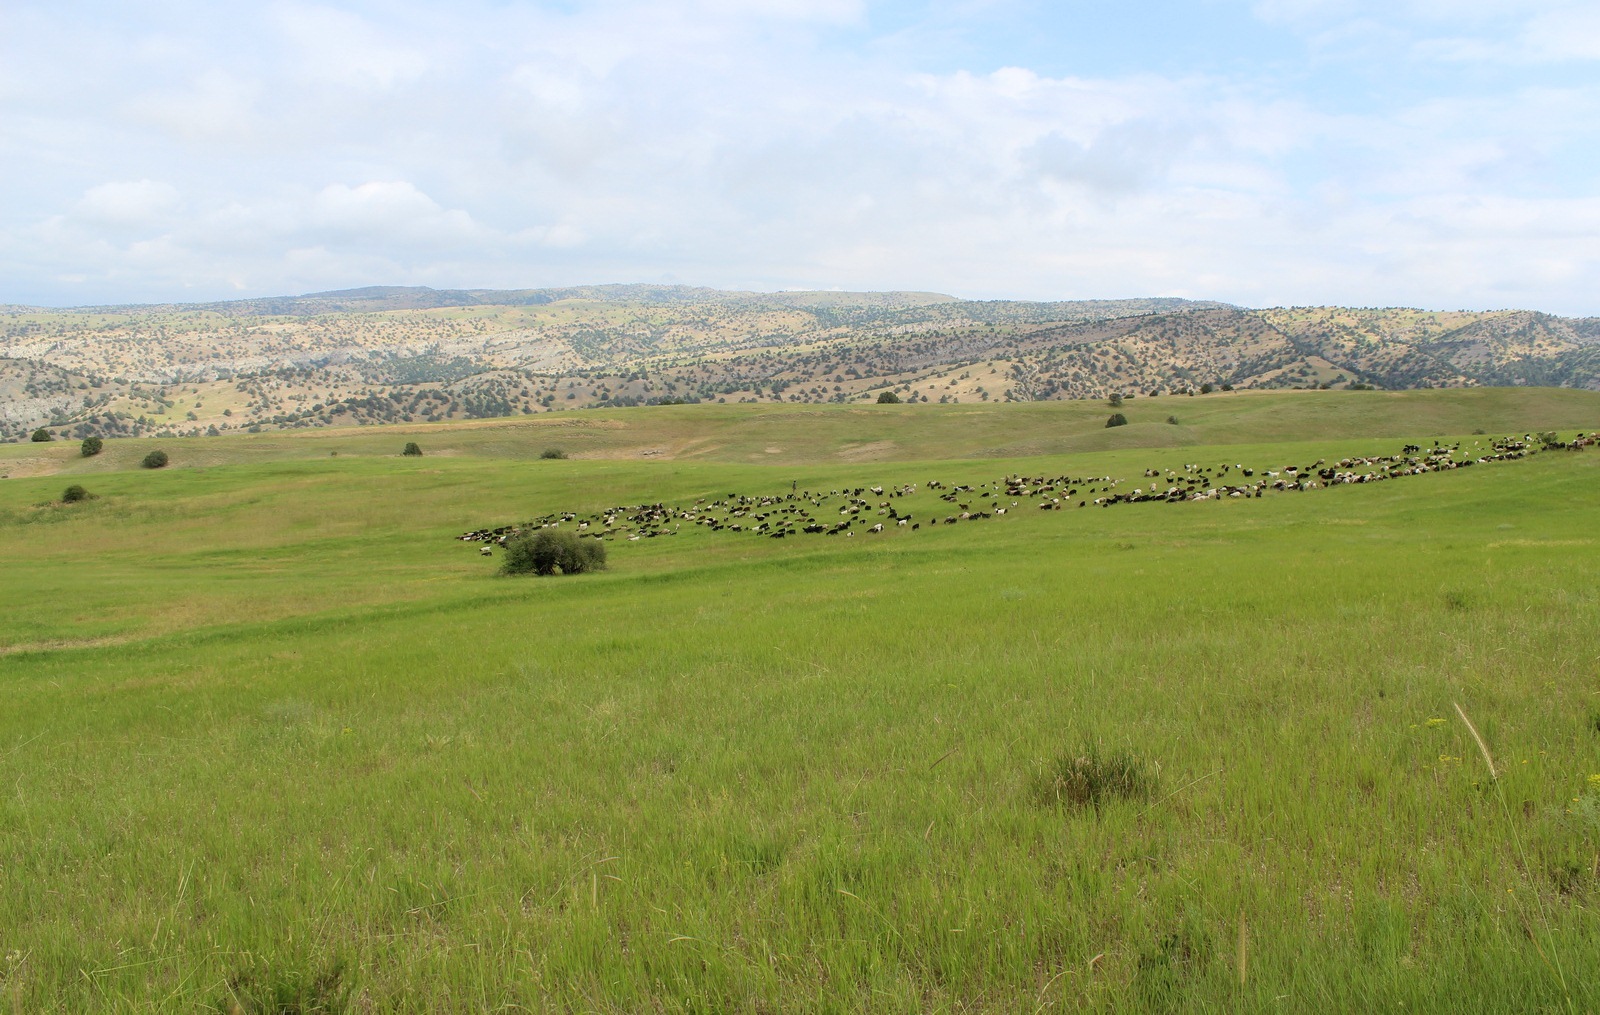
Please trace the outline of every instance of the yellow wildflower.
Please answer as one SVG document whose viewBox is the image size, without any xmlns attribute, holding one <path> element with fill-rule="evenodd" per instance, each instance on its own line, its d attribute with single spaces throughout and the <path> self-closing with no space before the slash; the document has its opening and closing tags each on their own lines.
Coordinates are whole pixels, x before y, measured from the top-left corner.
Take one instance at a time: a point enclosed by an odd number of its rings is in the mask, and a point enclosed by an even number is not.
<svg viewBox="0 0 1600 1015">
<path fill-rule="evenodd" d="M 1441 717 L 1431 717 L 1425 721 L 1428 728 L 1434 728 L 1440 727 L 1446 724 L 1447 720 Z"/>
<path fill-rule="evenodd" d="M 1588 777 L 1588 782 L 1590 789 L 1595 791 L 1600 792 L 1600 774 L 1593 774 Z"/>
</svg>

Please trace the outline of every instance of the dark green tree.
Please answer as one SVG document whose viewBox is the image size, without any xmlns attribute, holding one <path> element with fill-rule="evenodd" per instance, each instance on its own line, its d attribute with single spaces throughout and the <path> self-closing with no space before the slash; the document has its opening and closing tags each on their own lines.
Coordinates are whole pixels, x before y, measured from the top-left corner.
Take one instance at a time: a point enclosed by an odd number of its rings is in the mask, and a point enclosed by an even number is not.
<svg viewBox="0 0 1600 1015">
<path fill-rule="evenodd" d="M 169 461 L 167 453 L 161 450 L 156 450 L 148 453 L 143 459 L 141 463 L 142 467 L 149 469 L 159 469 L 168 465 Z"/>
<path fill-rule="evenodd" d="M 103 449 L 103 440 L 98 436 L 90 436 L 83 439 L 80 449 L 82 457 L 92 457 L 99 454 Z"/>
<path fill-rule="evenodd" d="M 606 547 L 599 538 L 584 538 L 572 532 L 549 529 L 541 529 L 518 536 L 506 543 L 500 570 L 506 575 L 529 574 L 547 576 L 557 574 L 570 575 L 605 569 L 606 565 Z"/>
<path fill-rule="evenodd" d="M 47 429 L 40 427 L 33 432 L 31 436 L 31 441 L 40 443 L 53 441 L 53 436 Z"/>
<path fill-rule="evenodd" d="M 1105 425 L 1107 428 L 1124 426 L 1128 424 L 1128 421 L 1124 414 L 1119 412 L 1111 415 L 1108 419 Z"/>
</svg>

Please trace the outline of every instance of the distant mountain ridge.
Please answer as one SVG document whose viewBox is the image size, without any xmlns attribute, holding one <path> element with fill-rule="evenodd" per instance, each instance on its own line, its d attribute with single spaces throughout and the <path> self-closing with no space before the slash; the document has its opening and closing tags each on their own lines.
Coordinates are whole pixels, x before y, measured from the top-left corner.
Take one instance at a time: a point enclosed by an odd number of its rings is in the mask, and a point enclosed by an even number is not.
<svg viewBox="0 0 1600 1015">
<path fill-rule="evenodd" d="M 768 293 L 726 290 L 670 284 L 615 283 L 535 289 L 436 289 L 425 286 L 371 286 L 287 296 L 261 297 L 187 304 L 120 304 L 63 308 L 58 312 L 120 312 L 191 309 L 234 315 L 285 316 L 434 309 L 473 306 L 536 306 L 573 299 L 618 303 L 677 304 L 701 302 L 756 303 L 778 305 L 822 305 L 840 303 L 863 306 L 911 306 L 960 301 L 958 297 L 938 293 L 902 292 L 785 291 Z M 0 305 L 0 312 L 48 312 L 51 308 Z"/>
<path fill-rule="evenodd" d="M 1202 307 L 1222 307 L 1228 304 L 1173 298 L 1039 302 L 1033 301 L 969 301 L 942 293 L 911 291 L 788 290 L 773 292 L 728 290 L 672 284 L 614 283 L 577 286 L 511 290 L 493 289 L 436 289 L 425 286 L 371 286 L 294 295 L 182 304 L 124 304 L 58 308 L 0 305 L 0 312 L 110 313 L 195 310 L 242 316 L 302 316 L 479 306 L 540 306 L 569 299 L 622 304 L 672 304 L 713 303 L 754 306 L 906 308 L 954 303 L 985 303 L 1020 307 L 1101 309 L 1114 315 Z"/>
<path fill-rule="evenodd" d="M 1564 318 L 1532 311 L 1438 312 L 1400 308 L 1242 308 L 1218 302 L 1165 298 L 1047 302 L 971 301 L 931 292 L 739 292 L 678 285 L 616 284 L 515 290 L 382 286 L 213 303 L 72 309 L 0 308 L 0 439 L 19 439 L 39 425 L 60 435 L 199 434 L 254 428 L 320 426 L 514 415 L 598 405 L 619 406 L 687 401 L 849 402 L 875 399 L 886 389 L 904 401 L 1020 401 L 1224 388 L 1505 386 L 1534 385 L 1600 388 L 1600 318 Z"/>
</svg>

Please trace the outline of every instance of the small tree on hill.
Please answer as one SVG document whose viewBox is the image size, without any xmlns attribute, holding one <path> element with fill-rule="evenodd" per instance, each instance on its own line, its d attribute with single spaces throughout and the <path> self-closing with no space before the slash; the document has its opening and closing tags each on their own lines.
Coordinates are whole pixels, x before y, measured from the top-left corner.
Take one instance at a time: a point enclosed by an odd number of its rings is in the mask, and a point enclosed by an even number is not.
<svg viewBox="0 0 1600 1015">
<path fill-rule="evenodd" d="M 1123 405 L 1124 397 L 1121 392 L 1115 392 L 1110 395 L 1109 402 L 1110 406 L 1114 408 L 1119 408 Z"/>
<path fill-rule="evenodd" d="M 92 495 L 81 485 L 74 484 L 66 488 L 63 493 L 61 499 L 63 503 L 77 503 L 91 499 Z"/>
<path fill-rule="evenodd" d="M 141 463 L 142 467 L 149 469 L 159 469 L 168 465 L 169 461 L 167 453 L 161 450 L 155 450 L 147 454 L 143 459 Z"/>
<path fill-rule="evenodd" d="M 33 432 L 31 436 L 31 441 L 40 443 L 53 441 L 53 436 L 47 429 L 40 427 Z"/>
<path fill-rule="evenodd" d="M 501 572 L 508 575 L 527 574 L 546 576 L 558 574 L 570 575 L 605 569 L 606 565 L 606 547 L 600 539 L 579 537 L 576 533 L 549 529 L 543 529 L 521 535 L 507 542 L 502 559 Z"/>
<path fill-rule="evenodd" d="M 1124 414 L 1119 412 L 1111 415 L 1108 419 L 1105 425 L 1107 428 L 1124 426 L 1128 424 L 1128 421 Z"/>
<path fill-rule="evenodd" d="M 540 458 L 547 460 L 563 460 L 568 458 L 567 454 L 564 450 L 557 448 L 546 448 L 540 454 Z"/>
<path fill-rule="evenodd" d="M 902 401 L 896 393 L 890 390 L 884 390 L 877 396 L 877 404 L 900 404 Z"/>
<path fill-rule="evenodd" d="M 422 456 L 423 453 L 419 445 L 415 442 L 407 442 L 403 448 L 402 455 L 415 457 Z"/>
<path fill-rule="evenodd" d="M 80 449 L 82 457 L 92 457 L 99 454 L 103 449 L 103 440 L 98 436 L 90 436 L 83 439 Z"/>
</svg>

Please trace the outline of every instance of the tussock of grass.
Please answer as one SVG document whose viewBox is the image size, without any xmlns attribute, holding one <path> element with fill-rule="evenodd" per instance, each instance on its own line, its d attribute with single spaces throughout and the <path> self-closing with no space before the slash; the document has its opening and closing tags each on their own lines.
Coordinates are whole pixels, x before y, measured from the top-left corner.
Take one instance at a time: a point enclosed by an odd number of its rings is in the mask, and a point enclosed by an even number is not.
<svg viewBox="0 0 1600 1015">
<path fill-rule="evenodd" d="M 1187 991 L 1193 979 L 1202 974 L 1212 958 L 1213 947 L 1208 937 L 1192 928 L 1186 927 L 1164 935 L 1151 947 L 1141 954 L 1136 965 L 1135 980 L 1143 1006 L 1152 1011 L 1183 1011 Z"/>
<path fill-rule="evenodd" d="M 312 971 L 276 968 L 262 963 L 240 970 L 229 977 L 223 996 L 205 1010 L 235 1015 L 341 1015 L 351 1009 L 351 992 L 343 963 L 334 961 Z"/>
<path fill-rule="evenodd" d="M 1072 809 L 1099 808 L 1115 800 L 1145 800 L 1152 796 L 1158 783 L 1157 768 L 1141 757 L 1127 750 L 1107 751 L 1097 745 L 1089 744 L 1075 752 L 1058 756 L 1033 776 L 1031 788 L 1033 799 L 1042 805 L 1067 807 Z"/>
</svg>

